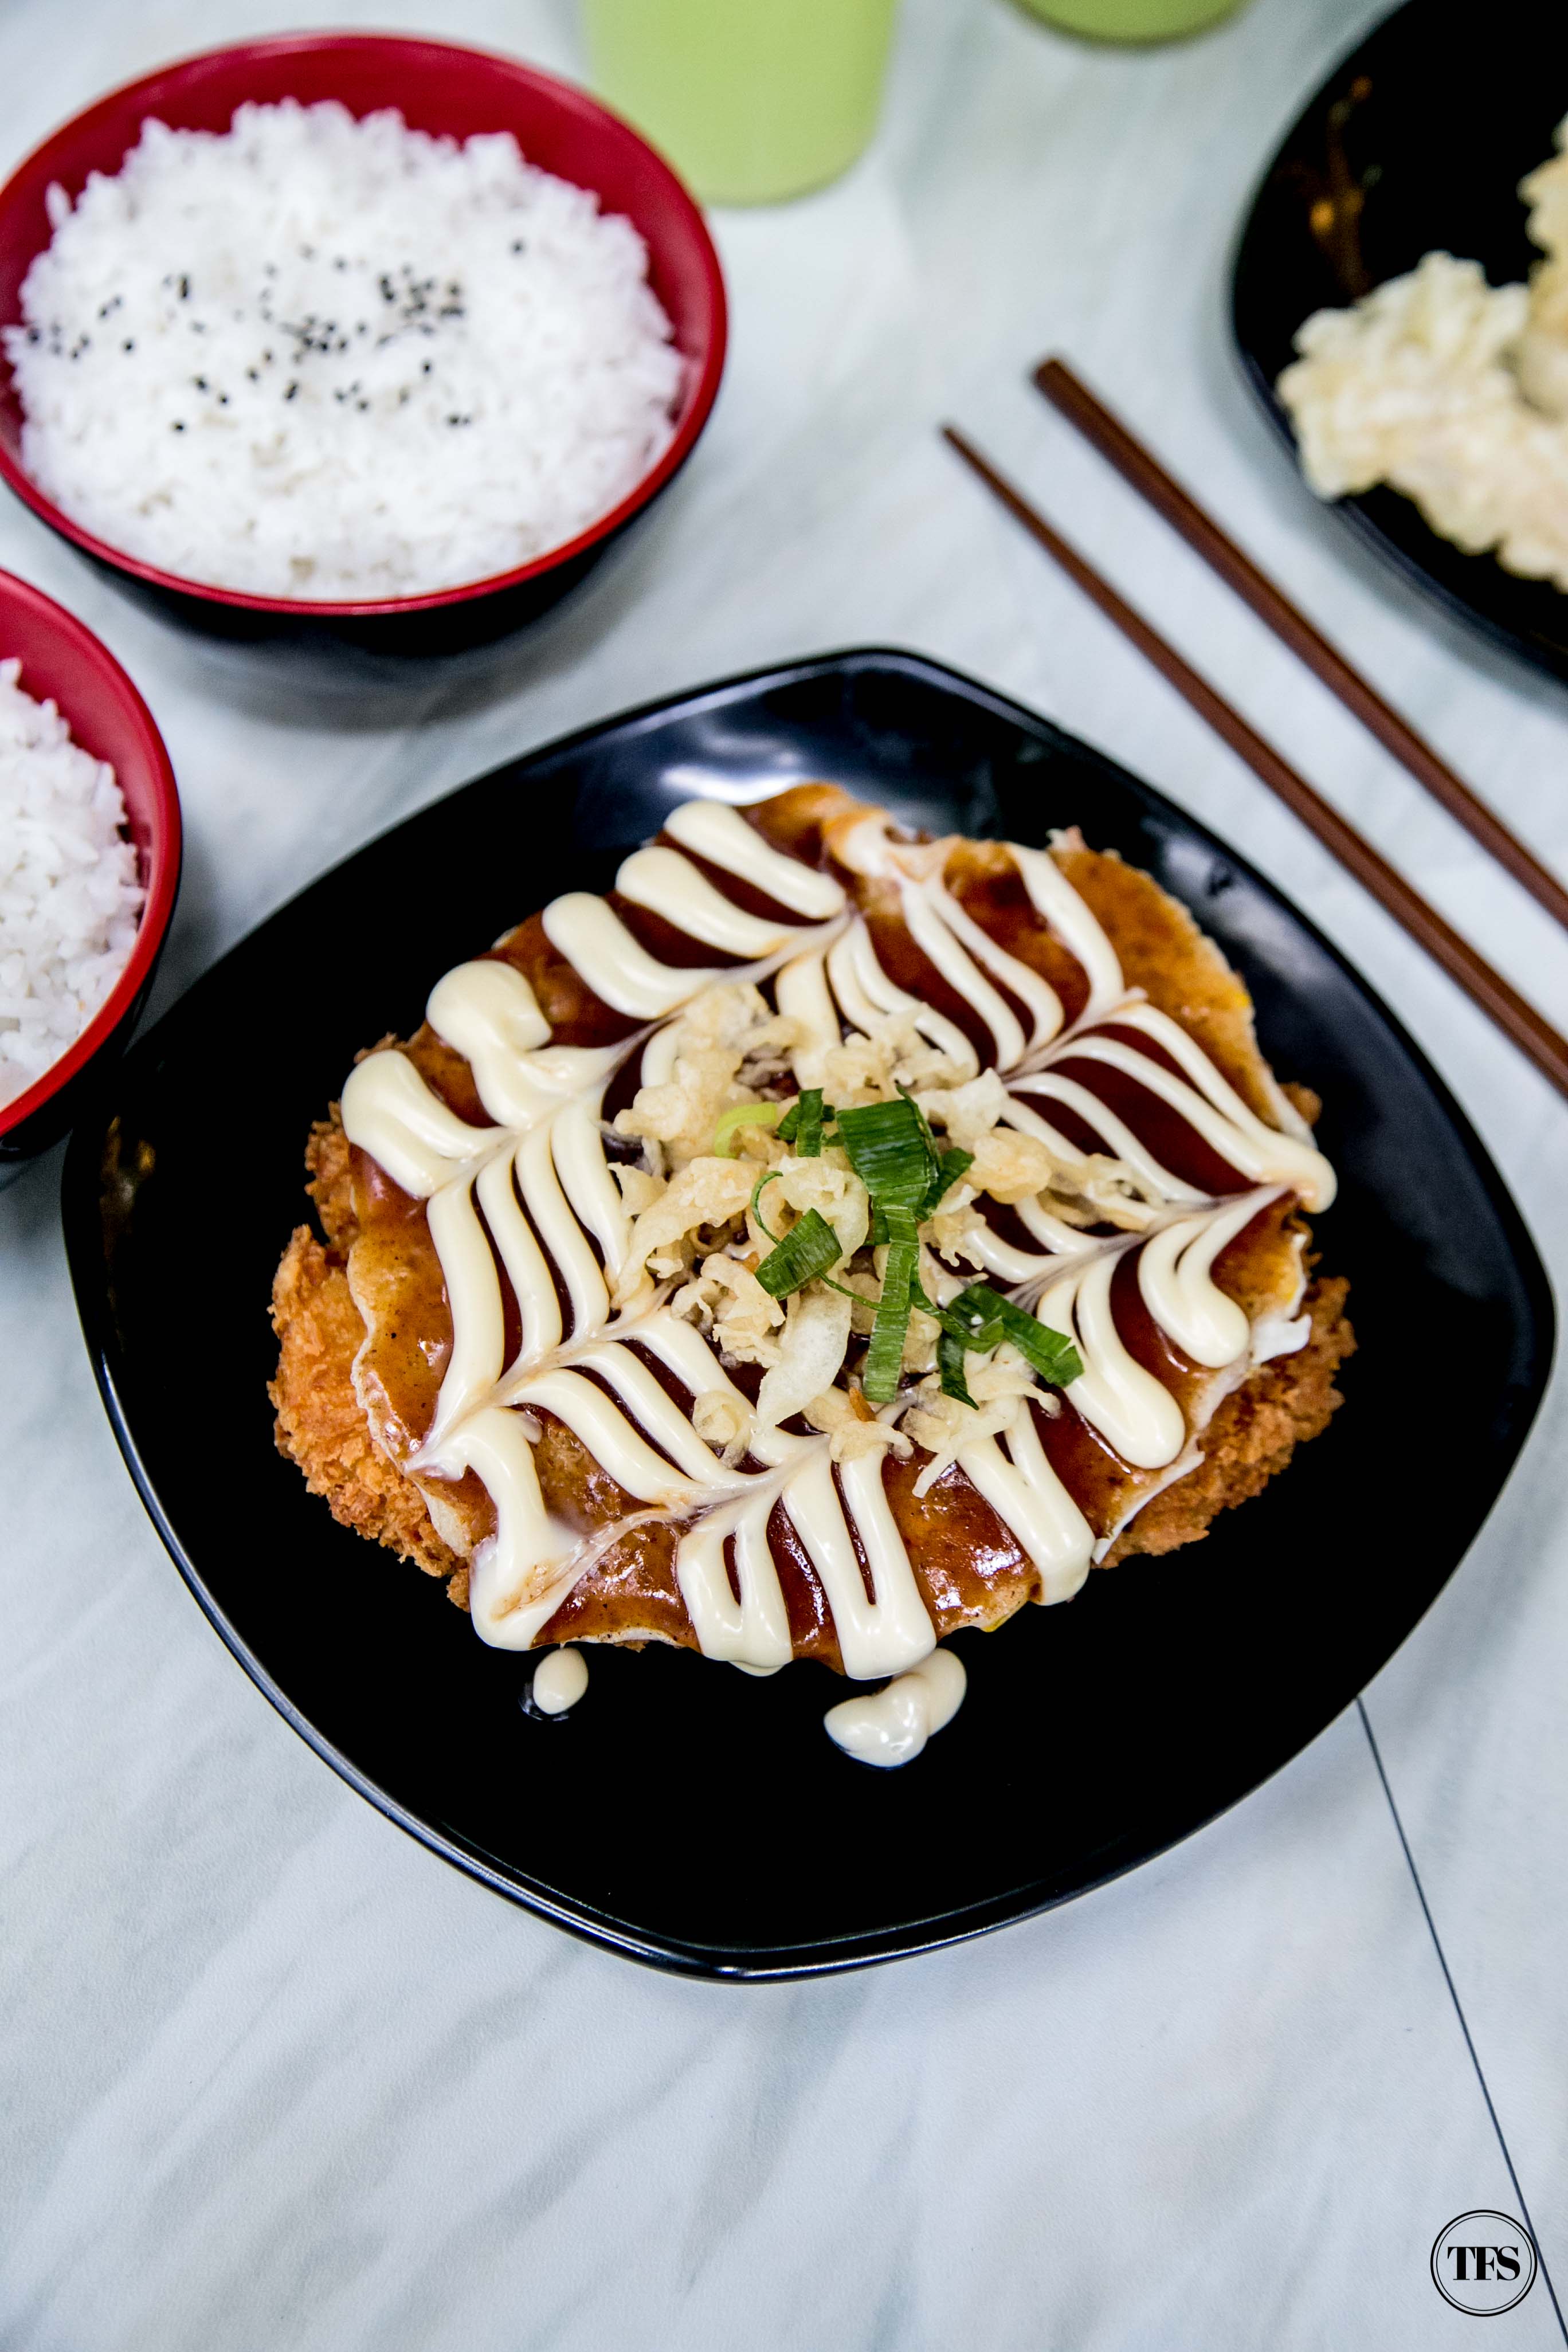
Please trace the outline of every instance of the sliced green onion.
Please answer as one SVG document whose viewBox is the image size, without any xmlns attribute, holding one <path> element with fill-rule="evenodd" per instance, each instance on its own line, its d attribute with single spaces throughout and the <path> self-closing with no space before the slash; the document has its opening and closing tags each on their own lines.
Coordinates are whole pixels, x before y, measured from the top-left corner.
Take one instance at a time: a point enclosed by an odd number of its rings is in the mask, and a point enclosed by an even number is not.
<svg viewBox="0 0 1568 2352">
<path fill-rule="evenodd" d="M 919 1213 L 921 1223 L 934 1213 L 948 1192 L 963 1177 L 973 1163 L 973 1154 L 958 1150 L 950 1150 L 941 1155 L 937 1169 Z"/>
<path fill-rule="evenodd" d="M 942 1393 L 975 1410 L 975 1402 L 967 1386 L 963 1366 L 965 1341 L 944 1326 L 938 1339 L 938 1366 Z"/>
<path fill-rule="evenodd" d="M 921 1135 L 933 1159 L 937 1156 L 935 1139 L 927 1118 L 911 1091 L 902 1081 L 895 1079 L 894 1083 L 900 1097 L 909 1102 L 915 1114 Z"/>
<path fill-rule="evenodd" d="M 1083 1376 L 1085 1369 L 1081 1356 L 1072 1340 L 1011 1301 L 1002 1301 L 1004 1334 L 1047 1384 L 1063 1390 Z"/>
<path fill-rule="evenodd" d="M 1071 1341 L 983 1283 L 969 1286 L 944 1307 L 929 1299 L 917 1281 L 912 1286 L 912 1301 L 939 1323 L 944 1335 L 967 1350 L 987 1350 L 1008 1339 L 1051 1386 L 1065 1387 L 1083 1373 L 1082 1358 Z"/>
<path fill-rule="evenodd" d="M 766 1184 L 777 1179 L 784 1171 L 778 1168 L 764 1172 L 758 1180 L 752 1190 L 749 1209 L 768 1239 L 776 1244 L 780 1237 L 773 1233 L 762 1216 L 760 1206 L 760 1196 Z"/>
<path fill-rule="evenodd" d="M 794 1148 L 798 1157 L 816 1157 L 822 1154 L 824 1120 L 833 1115 L 825 1108 L 822 1088 L 810 1088 L 803 1091 L 799 1100 L 797 1123 L 794 1141 Z"/>
<path fill-rule="evenodd" d="M 890 1402 L 899 1389 L 920 1251 L 912 1207 L 893 1202 L 885 1208 L 889 1244 L 883 1271 L 882 1290 L 863 1368 L 863 1389 L 868 1402 L 880 1405 Z"/>
<path fill-rule="evenodd" d="M 995 1346 L 1005 1338 L 1049 1385 L 1065 1388 L 1082 1375 L 1085 1366 L 1073 1342 L 984 1284 L 971 1285 L 951 1302 L 943 1316 L 944 1328 L 952 1328 L 945 1319 L 950 1316 L 968 1330 L 967 1347 L 984 1349 Z"/>
<path fill-rule="evenodd" d="M 973 1321 L 961 1319 L 952 1307 L 941 1306 L 930 1297 L 917 1280 L 911 1286 L 912 1303 L 938 1322 L 942 1329 L 966 1349 L 978 1349 L 995 1344 L 994 1338 L 985 1339 L 976 1335 Z"/>
<path fill-rule="evenodd" d="M 844 1253 L 832 1228 L 815 1209 L 807 1209 L 789 1233 L 762 1262 L 757 1270 L 757 1279 L 772 1297 L 784 1298 L 836 1265 Z"/>
<path fill-rule="evenodd" d="M 897 1206 L 915 1213 L 924 1201 L 938 1170 L 928 1127 L 913 1100 L 902 1095 L 896 1099 L 840 1110 L 837 1114 L 838 1139 L 876 1205 L 886 1213 Z"/>
<path fill-rule="evenodd" d="M 715 1128 L 711 1150 L 716 1156 L 735 1157 L 734 1137 L 738 1129 L 750 1125 L 773 1125 L 778 1117 L 780 1107 L 777 1103 L 759 1103 L 733 1107 L 721 1115 Z"/>
<path fill-rule="evenodd" d="M 891 1402 L 900 1387 L 910 1315 L 916 1304 L 939 1323 L 938 1366 L 942 1392 L 973 1408 L 964 1372 L 963 1354 L 1009 1341 L 1045 1381 L 1063 1388 L 1083 1374 L 1082 1360 L 1072 1342 L 984 1283 L 970 1285 L 945 1307 L 930 1301 L 919 1281 L 919 1223 L 931 1213 L 973 1165 L 973 1154 L 953 1149 L 939 1152 L 928 1121 L 912 1097 L 901 1089 L 896 1099 L 833 1112 L 818 1088 L 809 1088 L 777 1118 L 775 1132 L 803 1157 L 820 1156 L 825 1123 L 837 1118 L 837 1136 L 871 1199 L 871 1245 L 886 1247 L 881 1290 L 862 1370 L 864 1394 L 874 1406 Z M 760 1194 L 779 1171 L 762 1175 L 752 1195 L 752 1213 L 774 1248 L 758 1269 L 758 1278 L 773 1297 L 786 1297 L 814 1279 L 825 1279 L 844 1255 L 833 1230 L 816 1210 L 808 1211 L 781 1241 L 761 1217 Z M 726 1116 L 730 1128 L 750 1122 L 733 1113 Z"/>
</svg>

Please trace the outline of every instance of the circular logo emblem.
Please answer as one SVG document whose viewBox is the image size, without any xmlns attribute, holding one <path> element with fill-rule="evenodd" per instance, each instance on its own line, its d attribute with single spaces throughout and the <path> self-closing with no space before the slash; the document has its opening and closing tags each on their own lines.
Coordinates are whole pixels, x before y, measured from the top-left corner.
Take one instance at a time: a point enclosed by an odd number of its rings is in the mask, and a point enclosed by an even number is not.
<svg viewBox="0 0 1568 2352">
<path fill-rule="evenodd" d="M 1493 2315 L 1508 2311 L 1521 2302 L 1534 2283 L 1538 2265 L 1535 2247 L 1529 2232 L 1512 2216 L 1485 2209 L 1458 2215 L 1445 2227 L 1433 2244 L 1430 2265 L 1433 2280 L 1440 2294 L 1456 2309 L 1473 2315 Z"/>
</svg>

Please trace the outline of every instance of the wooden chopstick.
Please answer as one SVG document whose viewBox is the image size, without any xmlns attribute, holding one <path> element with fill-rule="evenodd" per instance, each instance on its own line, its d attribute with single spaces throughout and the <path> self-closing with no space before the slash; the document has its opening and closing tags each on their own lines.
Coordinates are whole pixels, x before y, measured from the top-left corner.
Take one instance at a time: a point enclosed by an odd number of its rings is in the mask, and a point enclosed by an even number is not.
<svg viewBox="0 0 1568 2352">
<path fill-rule="evenodd" d="M 1558 923 L 1568 929 L 1568 888 L 1550 872 L 1405 719 L 1394 709 L 1062 360 L 1052 356 L 1035 370 L 1034 383 L 1058 412 L 1187 542 L 1317 677 Z"/>
<path fill-rule="evenodd" d="M 1568 1097 L 1568 1044 L 1302 776 L 1087 562 L 956 427 L 943 425 L 943 436 L 998 499 L 1089 598 L 1331 853 L 1496 1024 L 1562 1094 Z"/>
</svg>

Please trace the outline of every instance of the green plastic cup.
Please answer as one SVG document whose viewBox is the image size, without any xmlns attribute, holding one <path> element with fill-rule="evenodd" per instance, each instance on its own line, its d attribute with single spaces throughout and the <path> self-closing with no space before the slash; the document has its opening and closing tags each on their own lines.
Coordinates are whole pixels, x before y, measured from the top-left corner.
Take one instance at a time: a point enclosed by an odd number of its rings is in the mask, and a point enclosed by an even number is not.
<svg viewBox="0 0 1568 2352">
<path fill-rule="evenodd" d="M 703 200 L 720 204 L 768 204 L 805 193 L 838 178 L 860 154 L 875 129 L 898 0 L 582 0 L 592 76 L 601 95 L 647 135 Z"/>
<path fill-rule="evenodd" d="M 1022 0 L 1022 4 L 1045 21 L 1088 37 L 1120 43 L 1152 43 L 1184 37 L 1209 27 L 1237 10 L 1243 0 Z"/>
</svg>

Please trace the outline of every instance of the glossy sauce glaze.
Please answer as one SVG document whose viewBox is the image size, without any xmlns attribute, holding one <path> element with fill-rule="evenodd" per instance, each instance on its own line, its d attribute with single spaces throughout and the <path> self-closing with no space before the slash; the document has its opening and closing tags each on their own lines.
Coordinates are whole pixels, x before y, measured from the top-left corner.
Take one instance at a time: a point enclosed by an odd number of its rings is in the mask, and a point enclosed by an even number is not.
<svg viewBox="0 0 1568 2352">
<path fill-rule="evenodd" d="M 673 811 L 657 842 L 626 858 L 606 899 L 573 892 L 435 987 L 418 1039 L 362 1059 L 342 1091 L 363 1229 L 349 1271 L 368 1328 L 355 1379 L 374 1434 L 421 1487 L 437 1527 L 470 1561 L 468 1605 L 486 1641 L 517 1649 L 595 1630 L 570 1604 L 591 1570 L 638 1590 L 638 1563 L 668 1553 L 675 1587 L 644 1626 L 619 1614 L 619 1636 L 680 1639 L 755 1673 L 820 1654 L 858 1680 L 906 1674 L 935 1648 L 941 1582 L 905 1538 L 916 1523 L 973 1528 L 973 1554 L 1027 1576 L 1040 1601 L 1068 1599 L 1134 1510 L 1196 1461 L 1195 1433 L 1258 1361 L 1304 1341 L 1300 1236 L 1286 1230 L 1290 1210 L 1328 1206 L 1334 1176 L 1283 1097 L 1259 1109 L 1181 1024 L 1129 986 L 1109 936 L 1055 856 L 1013 845 L 965 860 L 963 845 L 901 840 L 887 817 L 824 789 L 746 811 L 699 802 Z M 1100 1152 L 1133 1172 L 1142 1201 L 1137 1230 L 1067 1223 L 1037 1198 L 1007 1211 L 983 1198 L 976 1240 L 986 1276 L 1076 1341 L 1085 1367 L 1058 1404 L 1029 1404 L 1005 1433 L 965 1443 L 923 1496 L 915 1463 L 871 1451 L 835 1463 L 827 1436 L 753 1424 L 739 1463 L 697 1435 L 696 1401 L 720 1399 L 750 1423 L 751 1396 L 708 1337 L 670 1310 L 670 1283 L 624 1282 L 632 1223 L 614 1178 L 606 1106 L 670 1075 L 676 1015 L 717 982 L 756 981 L 799 1026 L 791 1062 L 797 1087 L 820 1084 L 826 1056 L 846 1038 L 901 1014 L 963 1074 L 997 1069 L 1007 1089 L 1004 1121 L 1069 1161 Z"/>
</svg>

